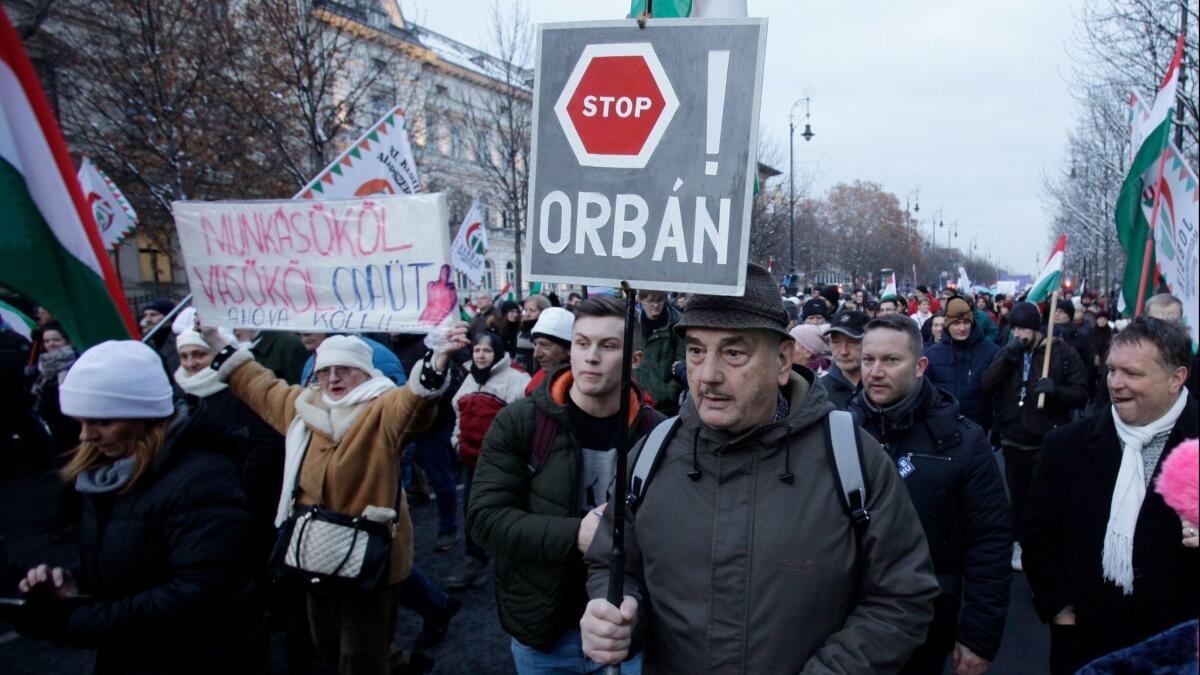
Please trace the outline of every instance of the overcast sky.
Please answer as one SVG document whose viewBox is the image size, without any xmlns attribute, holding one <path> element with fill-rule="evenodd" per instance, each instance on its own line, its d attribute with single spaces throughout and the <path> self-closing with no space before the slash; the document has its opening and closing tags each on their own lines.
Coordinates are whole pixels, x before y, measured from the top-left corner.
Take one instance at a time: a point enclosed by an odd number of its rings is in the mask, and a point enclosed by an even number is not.
<svg viewBox="0 0 1200 675">
<path fill-rule="evenodd" d="M 749 0 L 750 15 L 769 18 L 760 132 L 777 149 L 779 170 L 787 171 L 788 113 L 793 101 L 811 92 L 811 123 L 815 136 L 809 143 L 796 136 L 797 174 L 810 177 L 810 194 L 821 195 L 833 185 L 859 179 L 877 182 L 904 201 L 918 187 L 921 226 L 928 237 L 930 217 L 940 208 L 947 226 L 957 220 L 960 235 L 954 243 L 965 252 L 975 236 L 980 257 L 989 248 L 994 259 L 1016 273 L 1031 273 L 1048 252 L 1051 220 L 1041 190 L 1043 174 L 1061 170 L 1067 132 L 1073 125 L 1075 106 L 1064 80 L 1072 65 L 1065 49 L 1075 25 L 1075 1 L 1011 0 L 984 3 L 943 1 L 818 3 L 789 0 Z M 401 0 L 407 18 L 474 47 L 488 48 L 489 0 L 430 1 Z M 628 0 L 529 0 L 528 9 L 534 23 L 622 18 L 629 8 Z"/>
</svg>

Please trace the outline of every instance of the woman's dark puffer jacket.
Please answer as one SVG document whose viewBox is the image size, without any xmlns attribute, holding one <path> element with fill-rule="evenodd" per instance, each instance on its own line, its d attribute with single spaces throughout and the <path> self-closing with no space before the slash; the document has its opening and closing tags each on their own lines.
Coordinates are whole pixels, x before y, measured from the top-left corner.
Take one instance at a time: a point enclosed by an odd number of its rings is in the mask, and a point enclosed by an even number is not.
<svg viewBox="0 0 1200 675">
<path fill-rule="evenodd" d="M 265 665 L 256 659 L 262 608 L 249 576 L 249 518 L 239 468 L 233 459 L 220 454 L 212 441 L 220 436 L 201 419 L 185 416 L 172 423 L 164 447 L 132 489 L 124 493 L 85 495 L 80 530 L 80 563 L 77 579 L 81 593 L 92 597 L 66 613 L 60 638 L 69 645 L 97 649 L 96 673 L 250 673 Z"/>
</svg>

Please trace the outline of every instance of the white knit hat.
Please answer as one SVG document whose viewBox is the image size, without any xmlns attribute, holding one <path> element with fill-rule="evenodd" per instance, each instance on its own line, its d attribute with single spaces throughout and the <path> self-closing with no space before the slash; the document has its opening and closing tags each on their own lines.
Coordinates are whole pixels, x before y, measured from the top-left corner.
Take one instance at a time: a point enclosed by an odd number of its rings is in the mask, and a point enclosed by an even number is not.
<svg viewBox="0 0 1200 675">
<path fill-rule="evenodd" d="M 68 371 L 59 389 L 60 407 L 63 413 L 73 417 L 89 419 L 130 419 L 165 418 L 173 414 L 172 389 L 159 355 L 150 347 L 138 341 L 105 341 L 85 351 Z"/>
<path fill-rule="evenodd" d="M 196 311 L 194 307 L 187 307 L 178 313 L 172 324 L 172 330 L 177 336 L 188 330 L 194 330 Z"/>
<path fill-rule="evenodd" d="M 333 335 L 321 342 L 317 349 L 314 367 L 314 371 L 331 366 L 347 366 L 357 368 L 368 373 L 373 373 L 373 349 L 364 341 L 356 336 L 342 335 Z"/>
<path fill-rule="evenodd" d="M 176 346 L 177 350 L 189 346 L 194 346 L 199 347 L 208 351 L 214 351 L 212 347 L 207 343 L 199 332 L 189 328 L 178 333 L 176 340 Z M 223 328 L 218 331 L 227 344 L 235 344 L 238 342 L 236 337 L 232 332 Z"/>
<path fill-rule="evenodd" d="M 551 307 L 542 311 L 531 332 L 531 337 L 535 338 L 540 335 L 570 346 L 572 339 L 574 316 L 569 310 L 557 307 Z"/>
</svg>

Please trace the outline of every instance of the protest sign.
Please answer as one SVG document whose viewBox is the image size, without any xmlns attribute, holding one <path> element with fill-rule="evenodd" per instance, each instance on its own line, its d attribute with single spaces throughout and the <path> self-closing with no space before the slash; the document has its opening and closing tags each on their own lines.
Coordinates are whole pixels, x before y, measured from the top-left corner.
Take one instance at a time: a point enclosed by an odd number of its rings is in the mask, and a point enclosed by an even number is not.
<svg viewBox="0 0 1200 675">
<path fill-rule="evenodd" d="M 366 196 L 378 194 L 415 194 L 422 191 L 408 136 L 403 110 L 397 106 L 374 124 L 313 180 L 295 195 L 294 199 L 335 199 Z"/>
<path fill-rule="evenodd" d="M 175 221 L 197 312 L 204 322 L 219 327 L 328 332 L 426 332 L 454 310 L 457 298 L 448 260 L 449 238 L 445 197 L 441 194 L 384 196 L 349 200 L 182 201 L 173 203 Z"/>
<path fill-rule="evenodd" d="M 485 270 L 485 256 L 488 246 L 486 228 L 482 221 L 482 212 L 478 198 L 476 199 L 464 219 L 451 245 L 451 261 L 453 268 L 464 274 L 474 284 L 481 284 Z"/>
<path fill-rule="evenodd" d="M 642 30 L 634 20 L 539 25 L 528 224 L 524 273 L 527 280 L 609 286 L 625 281 L 638 288 L 725 294 L 742 293 L 747 258 L 766 29 L 766 19 L 651 19 Z"/>
<path fill-rule="evenodd" d="M 114 182 L 87 157 L 84 157 L 77 175 L 85 200 L 92 212 L 98 227 L 104 249 L 110 251 L 116 249 L 134 230 L 138 222 L 137 214 Z"/>
</svg>

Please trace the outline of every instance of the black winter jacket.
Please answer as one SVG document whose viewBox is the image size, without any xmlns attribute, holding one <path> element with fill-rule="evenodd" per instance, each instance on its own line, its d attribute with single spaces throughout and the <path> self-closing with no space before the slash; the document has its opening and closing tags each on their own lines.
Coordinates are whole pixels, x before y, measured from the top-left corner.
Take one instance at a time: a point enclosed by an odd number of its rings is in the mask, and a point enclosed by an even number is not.
<svg viewBox="0 0 1200 675">
<path fill-rule="evenodd" d="M 1009 508 L 1003 481 L 986 436 L 980 427 L 959 413 L 954 399 L 922 377 L 919 393 L 884 413 L 868 402 L 862 391 L 849 403 L 849 410 L 864 429 L 877 439 L 898 466 L 923 526 L 942 593 L 935 622 L 957 623 L 957 640 L 988 661 L 993 660 L 999 648 L 1009 600 L 1012 531 Z M 963 611 L 958 612 L 960 596 Z"/>
<path fill-rule="evenodd" d="M 845 410 L 850 400 L 856 396 L 861 388 L 849 382 L 835 362 L 824 375 L 817 378 L 817 382 L 824 388 L 828 399 L 838 410 Z"/>
<path fill-rule="evenodd" d="M 974 326 L 967 340 L 961 342 L 953 340 L 949 330 L 944 330 L 942 341 L 927 348 L 925 354 L 929 362 L 925 377 L 940 389 L 950 394 L 959 402 L 959 412 L 987 430 L 991 428 L 992 418 L 991 401 L 984 392 L 981 384 L 982 376 L 1000 349 L 986 338 L 980 326 Z"/>
<path fill-rule="evenodd" d="M 1074 606 L 1078 624 L 1113 640 L 1104 651 L 1111 651 L 1143 640 L 1170 627 L 1200 615 L 1200 590 L 1193 582 L 1200 565 L 1200 551 L 1181 546 L 1180 519 L 1153 487 L 1164 460 L 1179 443 L 1200 433 L 1200 406 L 1191 397 L 1172 431 L 1141 506 L 1135 530 L 1133 553 L 1134 582 L 1132 595 L 1125 596 L 1120 588 L 1103 580 L 1102 554 L 1112 497 L 1120 467 L 1122 451 L 1110 408 L 1047 434 L 1041 458 L 1020 523 L 1024 567 L 1033 592 L 1035 609 L 1046 623 L 1068 605 Z"/>
<path fill-rule="evenodd" d="M 248 548 L 249 519 L 236 461 L 215 452 L 219 438 L 206 429 L 202 419 L 183 417 L 171 425 L 166 443 L 147 471 L 129 492 L 82 496 L 84 504 L 80 528 L 80 564 L 77 579 L 81 593 L 93 596 L 66 613 L 59 637 L 69 645 L 97 650 L 96 673 L 249 673 L 256 669 L 248 645 L 261 620 L 260 603 L 250 580 Z"/>
<path fill-rule="evenodd" d="M 1071 422 L 1071 411 L 1083 408 L 1089 397 L 1087 379 L 1083 364 L 1076 350 L 1056 337 L 1051 352 L 1049 378 L 1056 384 L 1056 392 L 1047 396 L 1043 409 L 1037 407 L 1038 394 L 1034 393 L 1034 388 L 1041 376 L 1046 345 L 1045 340 L 1034 349 L 1027 378 L 1023 379 L 1025 353 L 1015 338 L 997 354 L 981 379 L 983 391 L 991 397 L 994 409 L 993 428 L 1000 436 L 1002 441 L 1032 447 L 1040 446 L 1046 432 Z"/>
<path fill-rule="evenodd" d="M 265 564 L 275 541 L 274 521 L 282 483 L 284 456 L 284 438 L 227 388 L 202 399 L 189 394 L 184 397 L 190 414 L 201 419 L 197 423 L 221 439 L 223 453 L 236 459 L 240 468 L 249 511 L 251 515 L 251 547 L 254 552 L 254 564 L 262 568 Z"/>
</svg>

